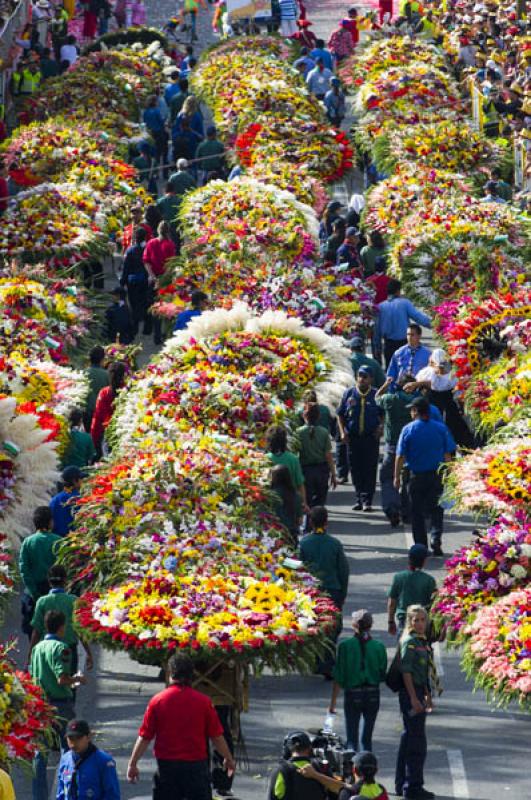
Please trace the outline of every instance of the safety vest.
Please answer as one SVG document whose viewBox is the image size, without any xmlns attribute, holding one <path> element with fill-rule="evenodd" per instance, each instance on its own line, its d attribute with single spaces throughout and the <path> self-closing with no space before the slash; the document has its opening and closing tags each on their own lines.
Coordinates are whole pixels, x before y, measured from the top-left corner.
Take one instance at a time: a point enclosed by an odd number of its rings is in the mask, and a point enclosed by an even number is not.
<svg viewBox="0 0 531 800">
<path fill-rule="evenodd" d="M 39 71 L 33 73 L 28 69 L 23 69 L 19 90 L 21 94 L 32 94 L 36 92 L 39 87 L 41 80 L 41 72 Z"/>
<path fill-rule="evenodd" d="M 484 116 L 484 124 L 491 126 L 499 124 L 499 116 L 493 102 L 490 99 L 485 101 L 484 102 L 483 112 Z"/>
</svg>

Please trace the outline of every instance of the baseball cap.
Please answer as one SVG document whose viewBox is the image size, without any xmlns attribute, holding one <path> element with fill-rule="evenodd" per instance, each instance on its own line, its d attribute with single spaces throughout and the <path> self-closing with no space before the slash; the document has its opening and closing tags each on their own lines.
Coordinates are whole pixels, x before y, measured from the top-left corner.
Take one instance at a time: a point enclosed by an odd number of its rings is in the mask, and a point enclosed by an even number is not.
<svg viewBox="0 0 531 800">
<path fill-rule="evenodd" d="M 289 749 L 292 751 L 296 749 L 309 749 L 312 747 L 310 738 L 306 732 L 300 731 L 296 731 L 289 734 L 286 738 L 286 743 Z"/>
<path fill-rule="evenodd" d="M 216 133 L 216 127 L 213 125 L 209 125 L 211 126 L 208 126 L 206 131 L 207 135 L 215 135 Z"/>
<path fill-rule="evenodd" d="M 408 558 L 411 562 L 416 564 L 423 563 L 426 559 L 429 553 L 428 549 L 424 544 L 420 543 L 416 543 L 409 548 L 408 554 Z"/>
<path fill-rule="evenodd" d="M 328 211 L 332 212 L 337 210 L 342 207 L 342 205 L 339 201 L 335 200 L 330 202 L 329 202 L 327 207 Z"/>
<path fill-rule="evenodd" d="M 359 236 L 360 232 L 357 228 L 353 227 L 348 227 L 346 230 L 345 235 L 346 237 L 355 236 Z"/>
<path fill-rule="evenodd" d="M 351 349 L 355 349 L 364 345 L 364 339 L 362 335 L 356 334 L 351 339 L 349 343 L 349 345 Z"/>
<path fill-rule="evenodd" d="M 406 407 L 411 408 L 416 408 L 421 414 L 428 415 L 430 410 L 430 406 L 428 401 L 422 397 L 417 397 Z"/>
<path fill-rule="evenodd" d="M 373 377 L 373 371 L 371 367 L 367 365 L 362 365 L 358 370 L 358 375 L 363 374 L 361 375 L 366 375 L 372 377 Z"/>
<path fill-rule="evenodd" d="M 68 724 L 66 730 L 66 736 L 72 738 L 87 736 L 90 734 L 90 728 L 88 724 L 85 720 L 73 719 Z"/>
<path fill-rule="evenodd" d="M 80 469 L 76 466 L 71 465 L 66 467 L 62 472 L 62 479 L 64 483 L 69 485 L 78 480 L 82 479 L 83 475 Z"/>
</svg>

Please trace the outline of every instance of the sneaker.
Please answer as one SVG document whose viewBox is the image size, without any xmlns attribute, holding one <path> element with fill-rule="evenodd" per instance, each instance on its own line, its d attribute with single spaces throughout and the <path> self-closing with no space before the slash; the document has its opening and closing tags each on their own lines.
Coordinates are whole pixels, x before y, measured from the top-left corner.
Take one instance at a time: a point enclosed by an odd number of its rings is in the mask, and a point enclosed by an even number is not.
<svg viewBox="0 0 531 800">
<path fill-rule="evenodd" d="M 357 511 L 361 511 L 363 508 L 363 506 L 361 502 L 357 502 L 352 508 L 352 510 Z"/>
<path fill-rule="evenodd" d="M 373 507 L 369 504 L 367 504 L 363 506 L 363 511 L 366 513 L 372 513 L 373 511 Z"/>
</svg>

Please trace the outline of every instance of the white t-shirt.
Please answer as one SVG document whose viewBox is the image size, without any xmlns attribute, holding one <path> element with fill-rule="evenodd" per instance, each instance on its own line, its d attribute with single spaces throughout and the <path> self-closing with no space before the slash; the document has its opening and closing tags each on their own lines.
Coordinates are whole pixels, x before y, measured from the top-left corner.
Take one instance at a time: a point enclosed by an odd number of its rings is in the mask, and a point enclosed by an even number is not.
<svg viewBox="0 0 531 800">
<path fill-rule="evenodd" d="M 78 52 L 75 45 L 66 44 L 61 46 L 60 51 L 60 61 L 68 61 L 72 65 L 77 61 L 78 57 Z"/>
<path fill-rule="evenodd" d="M 432 390 L 435 391 L 447 391 L 452 390 L 455 386 L 457 381 L 450 373 L 442 375 L 437 374 L 434 367 L 428 365 L 419 371 L 415 377 L 416 381 L 429 382 Z"/>
</svg>

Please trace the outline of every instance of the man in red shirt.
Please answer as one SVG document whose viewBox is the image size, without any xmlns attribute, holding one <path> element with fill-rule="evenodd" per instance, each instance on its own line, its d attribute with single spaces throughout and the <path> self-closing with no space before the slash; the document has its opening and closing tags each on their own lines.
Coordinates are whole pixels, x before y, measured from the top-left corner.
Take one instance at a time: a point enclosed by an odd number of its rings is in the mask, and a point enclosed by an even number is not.
<svg viewBox="0 0 531 800">
<path fill-rule="evenodd" d="M 131 213 L 132 221 L 124 229 L 122 233 L 121 240 L 122 248 L 124 252 L 135 243 L 135 230 L 139 227 L 143 228 L 146 232 L 146 241 L 149 241 L 153 236 L 153 232 L 150 226 L 142 220 L 143 210 L 141 205 L 132 208 Z"/>
<path fill-rule="evenodd" d="M 234 772 L 235 763 L 223 735 L 223 729 L 210 698 L 192 688 L 193 662 L 188 656 L 174 655 L 169 659 L 170 685 L 165 690 L 154 696 L 148 704 L 128 766 L 127 777 L 130 782 L 136 782 L 139 777 L 138 762 L 149 746 L 150 741 L 154 739 L 154 754 L 157 760 L 158 769 L 155 775 L 153 797 L 157 800 L 212 800 L 208 763 L 208 739 L 223 758 L 225 767 L 229 773 Z"/>
</svg>

